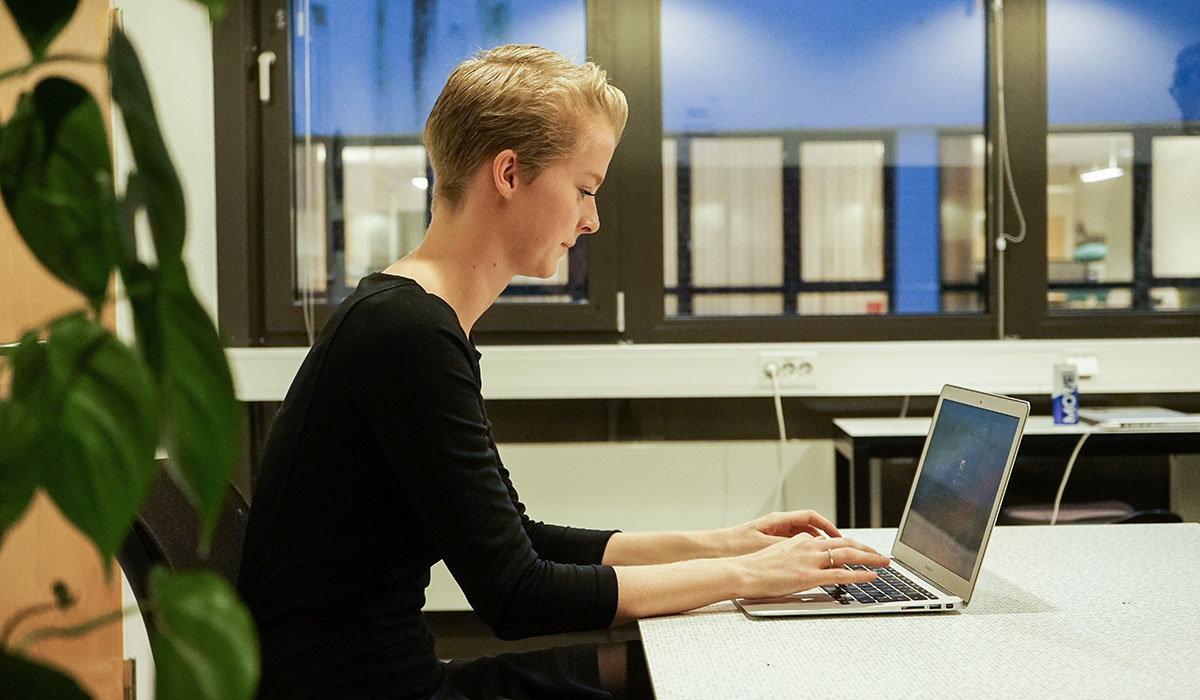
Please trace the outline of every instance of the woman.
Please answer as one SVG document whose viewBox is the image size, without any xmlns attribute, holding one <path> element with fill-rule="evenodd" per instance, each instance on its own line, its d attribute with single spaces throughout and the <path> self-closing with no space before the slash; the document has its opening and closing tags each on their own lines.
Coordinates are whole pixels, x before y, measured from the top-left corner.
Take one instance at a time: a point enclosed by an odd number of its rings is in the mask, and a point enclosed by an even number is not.
<svg viewBox="0 0 1200 700">
<path fill-rule="evenodd" d="M 439 662 L 421 610 L 431 565 L 443 559 L 476 611 L 501 639 L 598 628 L 641 617 L 678 612 L 729 598 L 785 595 L 819 585 L 868 581 L 874 573 L 846 570 L 842 564 L 887 565 L 887 558 L 840 536 L 831 523 L 813 512 L 773 514 L 736 528 L 700 533 L 621 533 L 550 526 L 528 519 L 498 455 L 480 392 L 479 356 L 470 338 L 472 326 L 515 275 L 548 277 L 578 237 L 599 230 L 595 199 L 627 117 L 626 99 L 594 64 L 576 65 L 549 50 L 508 45 L 483 53 L 453 70 L 426 124 L 424 138 L 435 174 L 432 221 L 416 251 L 363 281 L 323 328 L 281 407 L 268 441 L 250 515 L 240 587 L 259 625 L 263 654 L 261 697 L 474 697 L 567 694 L 538 684 L 556 682 L 556 661 L 523 669 L 503 659 L 453 666 Z M 594 686 L 602 668 L 584 669 Z"/>
</svg>

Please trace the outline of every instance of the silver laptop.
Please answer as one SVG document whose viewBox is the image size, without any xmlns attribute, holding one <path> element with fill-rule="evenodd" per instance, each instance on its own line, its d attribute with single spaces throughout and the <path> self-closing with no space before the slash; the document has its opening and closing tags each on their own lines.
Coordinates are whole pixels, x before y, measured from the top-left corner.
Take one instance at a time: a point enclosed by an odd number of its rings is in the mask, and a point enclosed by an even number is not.
<svg viewBox="0 0 1200 700">
<path fill-rule="evenodd" d="M 1200 414 L 1189 414 L 1174 410 L 1155 406 L 1131 406 L 1123 407 L 1080 409 L 1078 414 L 1081 421 L 1092 424 L 1099 431 L 1138 432 L 1200 432 Z"/>
<path fill-rule="evenodd" d="M 1019 446 L 1030 405 L 1025 401 L 947 385 L 941 391 L 892 550 L 892 564 L 871 584 L 822 587 L 778 598 L 734 600 L 748 616 L 769 616 L 938 612 L 956 609 L 969 602 Z"/>
</svg>

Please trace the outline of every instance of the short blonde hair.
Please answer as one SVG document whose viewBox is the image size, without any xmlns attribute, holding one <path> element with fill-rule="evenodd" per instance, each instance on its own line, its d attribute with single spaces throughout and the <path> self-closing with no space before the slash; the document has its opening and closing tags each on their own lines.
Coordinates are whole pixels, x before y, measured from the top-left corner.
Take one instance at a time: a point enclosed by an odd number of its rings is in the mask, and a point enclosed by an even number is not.
<svg viewBox="0 0 1200 700">
<path fill-rule="evenodd" d="M 552 162 L 579 148 L 587 118 L 601 118 L 611 126 L 618 141 L 626 122 L 628 110 L 625 94 L 607 82 L 606 72 L 590 61 L 579 66 L 557 52 L 528 45 L 508 45 L 477 53 L 476 57 L 462 62 L 452 71 L 426 122 L 423 135 L 434 173 L 434 196 L 456 208 L 462 202 L 470 179 L 481 164 L 507 147 L 516 151 L 522 174 L 532 181 Z"/>
</svg>

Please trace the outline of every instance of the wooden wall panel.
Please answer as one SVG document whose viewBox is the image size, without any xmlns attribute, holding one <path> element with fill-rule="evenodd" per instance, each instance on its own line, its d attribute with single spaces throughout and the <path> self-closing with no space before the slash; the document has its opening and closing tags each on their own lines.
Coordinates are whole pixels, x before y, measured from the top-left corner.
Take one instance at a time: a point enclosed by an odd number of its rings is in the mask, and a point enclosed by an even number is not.
<svg viewBox="0 0 1200 700">
<path fill-rule="evenodd" d="M 24 329 L 44 323 L 63 313 L 85 306 L 83 297 L 47 273 L 32 255 L 18 234 L 7 212 L 0 202 L 0 343 L 15 342 Z M 0 83 L 0 121 L 9 119 L 20 93 L 30 90 L 42 79 L 50 75 L 70 77 L 86 87 L 96 96 L 105 115 L 109 112 L 107 73 L 102 65 L 56 62 L 41 66 L 25 76 Z M 77 14 L 51 47 L 49 53 L 68 52 L 102 57 L 107 48 L 108 0 L 81 0 Z M 0 70 L 25 64 L 31 59 L 28 50 L 9 14 L 0 5 Z M 111 303 L 104 314 L 105 325 L 115 326 Z"/>
<path fill-rule="evenodd" d="M 18 628 L 15 638 L 42 624 L 65 625 L 75 624 L 121 607 L 121 591 L 116 566 L 111 581 L 104 580 L 102 564 L 94 546 L 63 517 L 50 499 L 40 492 L 22 520 L 9 532 L 0 548 L 0 621 L 7 620 L 13 612 L 25 606 L 49 601 L 54 580 L 64 580 L 80 601 L 66 613 L 52 612 L 27 621 Z M 16 341 L 24 329 L 41 325 L 62 313 L 85 306 L 81 296 L 51 276 L 29 252 L 0 203 L 0 343 Z M 119 700 L 123 697 L 122 625 L 113 624 L 72 640 L 45 640 L 32 646 L 29 655 L 69 671 L 97 700 Z M 105 114 L 109 111 L 107 76 L 103 66 L 56 63 L 42 66 L 22 78 L 0 84 L 0 120 L 10 117 L 18 95 L 50 74 L 69 76 L 87 87 L 98 99 Z M 49 52 L 68 52 L 102 57 L 107 47 L 108 0 L 82 0 L 75 16 Z M 28 51 L 8 13 L 0 5 L 0 71 L 29 61 Z M 111 303 L 102 316 L 107 326 L 114 327 Z"/>
<path fill-rule="evenodd" d="M 112 581 L 104 581 L 100 557 L 91 542 L 67 521 L 51 500 L 40 491 L 24 516 L 7 535 L 0 551 L 0 619 L 7 620 L 15 610 L 53 600 L 51 589 L 56 580 L 65 582 L 79 601 L 68 611 L 51 611 L 27 620 L 17 628 L 12 641 L 20 639 L 29 631 L 45 625 L 71 626 L 118 608 L 122 605 L 119 572 L 114 562 Z M 123 640 L 121 624 L 110 624 L 78 638 L 41 640 L 30 647 L 30 656 L 66 671 L 98 700 L 120 700 L 123 695 Z"/>
</svg>

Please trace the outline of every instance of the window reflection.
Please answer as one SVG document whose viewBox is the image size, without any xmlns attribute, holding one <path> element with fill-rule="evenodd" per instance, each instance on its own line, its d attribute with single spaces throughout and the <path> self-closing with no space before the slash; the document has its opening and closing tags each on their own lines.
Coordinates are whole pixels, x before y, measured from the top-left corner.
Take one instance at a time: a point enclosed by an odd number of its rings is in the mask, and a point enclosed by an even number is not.
<svg viewBox="0 0 1200 700">
<path fill-rule="evenodd" d="M 292 42 L 292 122 L 295 141 L 293 241 L 295 296 L 307 306 L 315 301 L 336 304 L 349 295 L 364 275 L 382 269 L 417 246 L 429 219 L 430 172 L 421 139 L 424 122 L 451 69 L 481 50 L 508 43 L 539 44 L 580 61 L 586 59 L 585 0 L 343 0 L 295 3 Z M 586 246 L 578 245 L 562 263 L 552 279 L 515 278 L 499 301 L 570 303 L 587 300 Z"/>
<path fill-rule="evenodd" d="M 1052 310 L 1077 311 L 1122 309 L 1168 312 L 1200 309 L 1200 204 L 1195 184 L 1200 178 L 1200 66 L 1200 4 L 1141 0 L 1048 0 L 1047 5 L 1047 74 L 1048 96 L 1047 268 L 1050 284 L 1047 300 Z"/>
<path fill-rule="evenodd" d="M 836 315 L 974 313 L 984 311 L 987 287 L 978 250 L 983 251 L 983 158 L 964 157 L 941 144 L 947 138 L 982 139 L 984 111 L 985 10 L 976 3 L 942 0 L 899 3 L 877 0 L 850 3 L 740 2 L 736 0 L 662 0 L 662 31 L 664 312 L 668 316 Z M 941 187 L 949 177 L 956 186 L 949 197 Z"/>
</svg>

